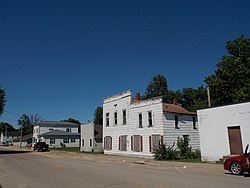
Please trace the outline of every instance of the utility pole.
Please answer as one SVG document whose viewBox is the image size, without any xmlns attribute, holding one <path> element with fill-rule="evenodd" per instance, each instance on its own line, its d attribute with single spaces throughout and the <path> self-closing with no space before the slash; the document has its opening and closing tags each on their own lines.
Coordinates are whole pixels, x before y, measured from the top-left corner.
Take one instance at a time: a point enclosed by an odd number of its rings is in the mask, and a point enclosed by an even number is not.
<svg viewBox="0 0 250 188">
<path fill-rule="evenodd" d="M 21 130 L 20 141 L 20 149 L 22 146 L 22 128 L 21 126 Z"/>
<path fill-rule="evenodd" d="M 207 86 L 207 91 L 208 103 L 208 107 L 211 107 L 211 103 L 210 94 L 209 86 Z"/>
</svg>

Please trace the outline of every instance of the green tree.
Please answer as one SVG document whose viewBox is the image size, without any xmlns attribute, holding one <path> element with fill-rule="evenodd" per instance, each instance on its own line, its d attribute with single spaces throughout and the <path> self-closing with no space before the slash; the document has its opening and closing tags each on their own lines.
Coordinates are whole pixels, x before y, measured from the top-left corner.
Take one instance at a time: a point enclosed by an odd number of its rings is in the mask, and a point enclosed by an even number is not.
<svg viewBox="0 0 250 188">
<path fill-rule="evenodd" d="M 102 126 L 103 122 L 103 107 L 97 107 L 94 114 L 94 123 L 97 124 L 101 124 Z"/>
<path fill-rule="evenodd" d="M 5 90 L 1 88 L 1 85 L 0 88 L 0 117 L 3 112 L 4 110 L 5 101 L 6 103 L 5 96 Z"/>
<path fill-rule="evenodd" d="M 163 97 L 163 101 L 166 102 L 168 101 L 168 95 L 167 97 L 168 91 L 167 79 L 162 75 L 158 74 L 159 75 L 154 76 L 151 80 L 146 89 L 145 95 L 145 99 L 153 98 L 154 97 L 161 96 Z"/>
<path fill-rule="evenodd" d="M 181 93 L 180 96 L 182 98 L 177 98 L 179 99 L 178 101 L 181 106 L 189 111 L 191 111 L 195 112 L 200 109 L 209 107 L 208 106 L 207 103 L 207 95 L 206 88 L 205 88 L 202 86 L 201 86 L 196 89 L 192 88 L 183 88 L 180 93 Z"/>
<path fill-rule="evenodd" d="M 42 121 L 42 118 L 37 115 L 38 114 L 27 116 L 29 115 L 24 114 L 19 118 L 18 123 L 22 128 L 23 134 L 24 135 L 32 134 L 33 130 L 33 126 L 36 124 L 37 124 Z"/>
<path fill-rule="evenodd" d="M 12 132 L 17 131 L 12 125 L 6 122 L 0 122 L 0 132 L 5 132 L 7 127 L 7 131 L 11 131 Z"/>
<path fill-rule="evenodd" d="M 204 82 L 205 81 L 209 87 L 210 91 L 212 106 L 222 105 L 241 102 L 245 102 L 250 100 L 250 42 L 250 38 L 245 38 L 242 34 L 241 36 L 232 41 L 228 41 L 226 44 L 226 48 L 228 52 L 228 55 L 223 56 L 216 66 L 217 66 L 215 73 L 205 78 Z"/>
</svg>

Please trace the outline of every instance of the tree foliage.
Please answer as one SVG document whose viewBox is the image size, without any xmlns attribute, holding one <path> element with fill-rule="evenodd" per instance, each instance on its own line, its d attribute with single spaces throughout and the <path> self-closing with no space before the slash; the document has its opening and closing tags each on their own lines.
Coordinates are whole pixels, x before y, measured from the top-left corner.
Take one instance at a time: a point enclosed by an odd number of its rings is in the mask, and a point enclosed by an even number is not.
<svg viewBox="0 0 250 188">
<path fill-rule="evenodd" d="M 1 85 L 0 88 L 0 117 L 3 112 L 4 110 L 5 101 L 6 103 L 5 96 L 5 90 L 1 88 Z"/>
<path fill-rule="evenodd" d="M 246 38 L 242 35 L 234 40 L 226 42 L 226 48 L 228 52 L 228 55 L 223 56 L 216 66 L 217 66 L 215 73 L 205 78 L 204 82 L 206 82 L 210 89 L 210 93 L 213 106 L 222 105 L 241 102 L 245 102 L 250 100 L 250 38 Z"/>
<path fill-rule="evenodd" d="M 163 75 L 157 74 L 159 75 L 154 76 L 151 80 L 146 89 L 145 95 L 145 99 L 154 98 L 152 97 L 162 96 L 164 102 L 167 102 L 168 98 L 167 93 L 168 95 L 168 89 L 167 80 Z"/>
<path fill-rule="evenodd" d="M 190 111 L 196 112 L 197 110 L 208 107 L 207 106 L 207 95 L 206 90 L 207 89 L 202 86 L 201 86 L 197 88 L 190 88 L 186 87 L 181 90 L 173 91 L 175 90 L 168 90 L 167 83 L 167 79 L 163 76 L 158 74 L 152 78 L 146 89 L 145 96 L 141 98 L 146 99 L 148 99 L 153 97 L 162 96 L 163 98 L 163 102 L 168 103 L 172 103 L 175 98 L 177 99 L 177 104 Z"/>
<path fill-rule="evenodd" d="M 42 118 L 37 115 L 38 114 L 27 116 L 29 115 L 24 114 L 19 118 L 18 122 L 18 126 L 19 125 L 22 127 L 23 135 L 31 134 L 33 131 L 33 127 L 36 123 L 37 124 L 42 121 Z"/>
<path fill-rule="evenodd" d="M 101 124 L 102 126 L 103 122 L 103 107 L 97 107 L 94 114 L 94 123 L 97 124 Z"/>
<path fill-rule="evenodd" d="M 9 131 L 12 132 L 17 131 L 12 125 L 6 122 L 0 122 L 0 132 L 5 132 L 7 128 L 8 133 Z"/>
<path fill-rule="evenodd" d="M 195 112 L 200 109 L 202 109 L 208 107 L 207 102 L 207 95 L 206 88 L 205 88 L 202 86 L 201 86 L 196 89 L 197 88 L 184 88 L 180 91 L 179 91 L 177 96 L 178 102 L 180 105 L 181 106 L 186 109 L 186 110 Z"/>
<path fill-rule="evenodd" d="M 74 123 L 80 125 L 81 124 L 79 120 L 73 118 L 69 118 L 65 120 L 62 121 L 67 122 Z"/>
</svg>

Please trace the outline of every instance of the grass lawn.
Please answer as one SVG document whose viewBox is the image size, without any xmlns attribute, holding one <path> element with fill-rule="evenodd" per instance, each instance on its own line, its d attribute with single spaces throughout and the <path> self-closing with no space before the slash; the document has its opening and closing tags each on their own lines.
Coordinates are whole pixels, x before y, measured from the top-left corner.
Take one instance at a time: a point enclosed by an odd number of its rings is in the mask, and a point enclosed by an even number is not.
<svg viewBox="0 0 250 188">
<path fill-rule="evenodd" d="M 51 150 L 65 151 L 72 152 L 80 152 L 80 147 L 60 147 L 58 148 L 48 148 Z"/>
</svg>

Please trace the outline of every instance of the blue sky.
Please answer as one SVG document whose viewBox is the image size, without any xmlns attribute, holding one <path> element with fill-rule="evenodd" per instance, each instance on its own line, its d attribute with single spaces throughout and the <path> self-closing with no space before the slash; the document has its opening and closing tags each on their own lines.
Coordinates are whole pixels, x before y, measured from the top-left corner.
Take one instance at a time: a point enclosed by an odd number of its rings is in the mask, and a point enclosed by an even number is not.
<svg viewBox="0 0 250 188">
<path fill-rule="evenodd" d="M 5 111 L 0 118 L 0 121 L 7 122 L 18 128 L 17 121 L 22 114 L 37 114 L 46 120 L 63 120 L 71 117 L 79 120 L 83 123 L 93 119 L 93 114 L 97 106 L 101 106 L 103 98 L 117 93 L 131 89 L 134 93 L 139 92 L 144 93 L 147 85 L 155 74 L 162 74 L 167 78 L 169 89 L 175 90 L 187 87 L 197 87 L 201 85 L 205 85 L 203 81 L 205 77 L 213 73 L 220 58 L 226 54 L 225 43 L 229 40 L 233 40 L 242 34 L 249 38 L 250 26 L 250 1 L 246 0 L 230 1 L 223 0 L 219 1 L 181 0 L 172 1 L 168 0 L 150 1 L 126 0 L 122 1 L 112 0 L 67 0 L 27 0 L 23 1 L 17 0 L 7 1 L 0 1 L 0 85 L 7 91 Z"/>
</svg>

